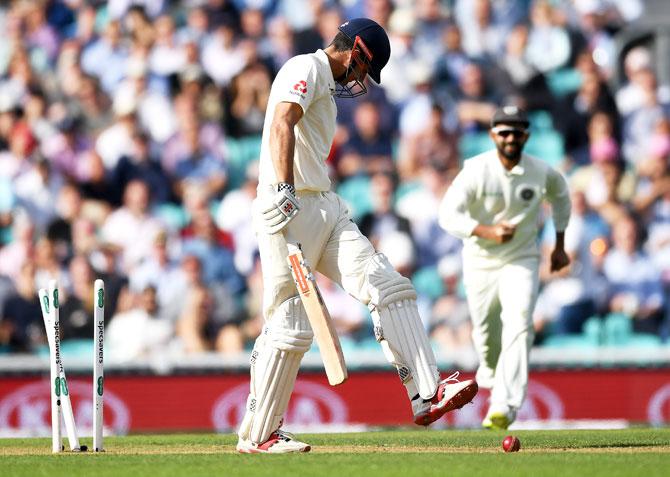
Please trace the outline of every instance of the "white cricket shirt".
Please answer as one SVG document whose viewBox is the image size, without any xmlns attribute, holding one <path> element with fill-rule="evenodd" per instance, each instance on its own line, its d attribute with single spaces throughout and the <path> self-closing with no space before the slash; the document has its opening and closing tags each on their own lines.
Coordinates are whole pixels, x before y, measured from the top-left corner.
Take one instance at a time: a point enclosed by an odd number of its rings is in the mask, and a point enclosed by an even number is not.
<svg viewBox="0 0 670 477">
<path fill-rule="evenodd" d="M 327 56 L 322 49 L 314 53 L 296 56 L 287 61 L 278 73 L 272 85 L 265 117 L 259 168 L 259 189 L 278 183 L 270 152 L 270 129 L 276 106 L 279 102 L 291 102 L 299 104 L 303 110 L 303 116 L 295 127 L 294 180 L 296 190 L 329 191 L 331 186 L 326 163 L 336 129 L 336 120 L 337 110 L 333 95 L 335 91 L 335 83 Z"/>
<path fill-rule="evenodd" d="M 452 183 L 440 204 L 439 223 L 448 232 L 462 239 L 464 243 L 463 256 L 466 262 L 473 265 L 490 266 L 508 262 L 514 259 L 540 255 L 537 244 L 538 230 L 538 218 L 544 199 L 552 205 L 553 220 L 557 231 L 564 231 L 568 223 L 571 205 L 566 181 L 560 173 L 545 162 L 524 154 L 519 163 L 508 172 L 498 158 L 496 150 L 491 150 L 465 161 L 464 166 Z M 503 221 L 516 225 L 515 235 L 509 242 L 501 244 L 471 235 L 478 224 L 493 225 Z"/>
</svg>

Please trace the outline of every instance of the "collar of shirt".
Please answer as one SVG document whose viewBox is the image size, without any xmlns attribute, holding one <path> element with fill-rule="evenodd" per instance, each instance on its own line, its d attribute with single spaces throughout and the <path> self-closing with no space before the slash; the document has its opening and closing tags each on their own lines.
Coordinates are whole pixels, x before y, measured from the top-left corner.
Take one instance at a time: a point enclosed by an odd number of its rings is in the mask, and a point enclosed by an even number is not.
<svg viewBox="0 0 670 477">
<path fill-rule="evenodd" d="M 495 161 L 499 166 L 503 173 L 508 176 L 512 175 L 521 176 L 525 173 L 525 156 L 526 155 L 522 154 L 521 158 L 517 164 L 510 170 L 506 169 L 502 163 L 498 155 L 497 151 L 494 151 L 494 155 Z"/>
<path fill-rule="evenodd" d="M 320 64 L 321 68 L 325 69 L 328 73 L 324 75 L 328 80 L 328 86 L 330 90 L 331 94 L 335 93 L 336 87 L 334 78 L 332 70 L 330 67 L 329 59 L 327 55 L 324 50 L 318 49 L 315 53 L 315 55 Z"/>
</svg>

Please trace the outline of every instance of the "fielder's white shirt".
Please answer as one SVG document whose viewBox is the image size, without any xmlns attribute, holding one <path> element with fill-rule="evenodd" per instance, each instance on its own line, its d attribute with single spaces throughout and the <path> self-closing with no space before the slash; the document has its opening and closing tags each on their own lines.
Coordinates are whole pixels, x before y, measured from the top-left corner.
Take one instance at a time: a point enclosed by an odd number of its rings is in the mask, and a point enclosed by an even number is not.
<svg viewBox="0 0 670 477">
<path fill-rule="evenodd" d="M 291 102 L 299 104 L 303 110 L 303 116 L 295 127 L 294 180 L 296 190 L 329 191 L 331 185 L 326 164 L 335 132 L 337 110 L 333 95 L 335 91 L 335 83 L 327 56 L 322 49 L 312 54 L 299 55 L 288 60 L 277 74 L 271 89 L 264 124 L 259 169 L 259 189 L 278 183 L 270 152 L 270 131 L 276 105 L 281 102 Z"/>
<path fill-rule="evenodd" d="M 508 172 L 498 158 L 496 150 L 491 150 L 465 161 L 464 166 L 452 183 L 440 204 L 439 223 L 448 232 L 462 239 L 464 243 L 463 253 L 464 261 L 475 266 L 491 266 L 530 256 L 540 256 L 537 244 L 538 230 L 538 218 L 543 200 L 548 201 L 552 206 L 554 224 L 557 231 L 564 231 L 567 226 L 570 214 L 570 199 L 566 181 L 560 173 L 545 162 L 524 154 L 519 163 Z M 493 225 L 503 221 L 516 225 L 515 235 L 509 242 L 501 244 L 471 235 L 478 224 Z"/>
</svg>

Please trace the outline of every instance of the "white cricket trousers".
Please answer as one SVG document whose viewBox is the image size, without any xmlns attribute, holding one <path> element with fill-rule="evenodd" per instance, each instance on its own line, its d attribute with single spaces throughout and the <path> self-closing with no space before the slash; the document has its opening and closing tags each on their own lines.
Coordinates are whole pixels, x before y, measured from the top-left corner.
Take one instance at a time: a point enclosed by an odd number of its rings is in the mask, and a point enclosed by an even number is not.
<svg viewBox="0 0 670 477">
<path fill-rule="evenodd" d="M 366 305 L 371 299 L 366 284 L 366 269 L 375 251 L 368 239 L 361 233 L 356 224 L 352 221 L 346 204 L 336 193 L 328 192 L 298 191 L 297 195 L 301 208 L 298 214 L 287 226 L 288 232 L 293 239 L 301 244 L 303 255 L 312 269 L 319 272 L 340 285 L 348 293 Z M 264 286 L 263 309 L 266 320 L 272 317 L 277 306 L 298 293 L 287 262 L 287 250 L 283 231 L 273 235 L 267 234 L 263 229 L 260 213 L 254 208 L 254 220 L 258 238 Z"/>
<path fill-rule="evenodd" d="M 538 257 L 527 257 L 504 264 L 491 264 L 491 266 L 471 266 L 464 256 L 464 284 L 473 327 L 472 336 L 479 363 L 476 379 L 480 387 L 491 389 L 491 410 L 507 412 L 511 408 L 517 411 L 521 406 L 527 393 L 529 352 L 534 338 L 532 316 L 538 292 L 539 280 L 538 274 L 539 262 Z"/>
</svg>

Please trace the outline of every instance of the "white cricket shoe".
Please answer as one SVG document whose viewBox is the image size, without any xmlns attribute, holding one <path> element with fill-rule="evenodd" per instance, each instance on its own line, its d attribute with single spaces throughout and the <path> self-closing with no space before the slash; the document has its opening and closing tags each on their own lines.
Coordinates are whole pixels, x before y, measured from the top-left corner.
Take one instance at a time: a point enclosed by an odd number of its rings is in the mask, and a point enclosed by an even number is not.
<svg viewBox="0 0 670 477">
<path fill-rule="evenodd" d="M 311 450 L 311 446 L 295 439 L 293 435 L 287 432 L 278 429 L 270 435 L 267 441 L 260 444 L 255 444 L 248 440 L 239 439 L 236 448 L 239 453 L 273 453 L 280 454 L 285 453 L 308 452 Z"/>
<path fill-rule="evenodd" d="M 438 388 L 434 397 L 429 400 L 424 400 L 417 396 L 412 402 L 415 424 L 420 425 L 427 426 L 440 418 L 446 413 L 462 407 L 473 400 L 478 391 L 478 383 L 474 380 L 470 380 L 460 381 L 457 379 L 460 373 L 457 371 L 451 375 L 438 383 Z"/>
</svg>

